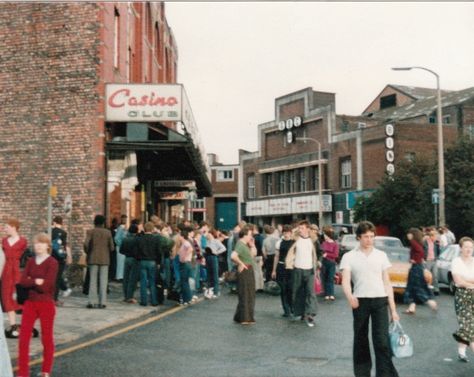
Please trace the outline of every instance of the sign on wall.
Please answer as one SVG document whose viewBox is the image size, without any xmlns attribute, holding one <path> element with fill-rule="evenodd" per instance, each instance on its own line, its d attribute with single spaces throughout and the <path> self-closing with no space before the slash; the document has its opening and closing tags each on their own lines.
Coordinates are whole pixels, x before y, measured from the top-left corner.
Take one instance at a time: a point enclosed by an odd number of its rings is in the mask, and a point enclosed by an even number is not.
<svg viewBox="0 0 474 377">
<path fill-rule="evenodd" d="M 394 137 L 393 139 L 394 133 L 394 126 L 391 124 L 386 124 L 385 127 L 385 131 L 386 137 L 385 141 L 386 149 L 386 162 L 387 160 L 386 170 L 389 175 L 393 175 L 395 171 L 395 167 L 394 162 L 395 158 L 394 151 Z"/>
<path fill-rule="evenodd" d="M 172 121 L 181 121 L 182 117 L 182 97 L 183 89 L 181 85 L 163 85 L 141 84 L 106 84 L 106 121 L 128 122 L 141 121 L 149 122 Z"/>
<path fill-rule="evenodd" d="M 302 196 L 287 198 L 280 198 L 251 201 L 246 203 L 246 216 L 260 216 L 281 215 L 285 215 L 303 213 L 315 213 L 319 211 L 319 195 L 305 195 L 307 196 Z M 332 195 L 322 195 L 322 212 L 332 212 Z"/>
</svg>

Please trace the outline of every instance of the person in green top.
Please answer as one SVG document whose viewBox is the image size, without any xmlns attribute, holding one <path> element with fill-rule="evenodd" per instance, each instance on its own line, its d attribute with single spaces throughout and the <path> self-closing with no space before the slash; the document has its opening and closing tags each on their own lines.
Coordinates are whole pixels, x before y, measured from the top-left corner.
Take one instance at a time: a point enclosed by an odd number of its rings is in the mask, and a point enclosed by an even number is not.
<svg viewBox="0 0 474 377">
<path fill-rule="evenodd" d="M 231 256 L 232 261 L 237 265 L 238 269 L 237 279 L 238 293 L 238 303 L 234 317 L 234 321 L 243 325 L 255 324 L 254 314 L 255 300 L 255 281 L 253 269 L 253 259 L 256 255 L 256 250 L 253 237 L 253 230 L 251 226 L 244 226 L 239 233 L 239 239 Z"/>
</svg>

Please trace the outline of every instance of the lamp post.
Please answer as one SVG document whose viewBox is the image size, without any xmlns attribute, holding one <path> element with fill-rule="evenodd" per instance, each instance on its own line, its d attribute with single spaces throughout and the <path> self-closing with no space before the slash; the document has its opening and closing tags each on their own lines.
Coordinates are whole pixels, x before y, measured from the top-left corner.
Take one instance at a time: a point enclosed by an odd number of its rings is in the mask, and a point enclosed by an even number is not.
<svg viewBox="0 0 474 377">
<path fill-rule="evenodd" d="M 437 89 L 437 113 L 438 147 L 438 171 L 439 205 L 439 225 L 443 226 L 446 224 L 445 209 L 445 188 L 444 165 L 444 150 L 443 143 L 442 110 L 441 98 L 440 79 L 439 75 L 435 72 L 427 68 L 418 66 L 413 66 L 409 67 L 393 67 L 392 70 L 399 71 L 406 71 L 414 69 L 419 69 L 427 71 L 434 75 L 436 77 Z"/>
<path fill-rule="evenodd" d="M 321 232 L 322 226 L 322 163 L 321 158 L 322 160 L 321 151 L 321 143 L 317 140 L 313 138 L 307 137 L 297 137 L 296 140 L 305 142 L 310 141 L 317 143 L 318 147 L 318 193 L 319 199 L 318 224 Z"/>
</svg>

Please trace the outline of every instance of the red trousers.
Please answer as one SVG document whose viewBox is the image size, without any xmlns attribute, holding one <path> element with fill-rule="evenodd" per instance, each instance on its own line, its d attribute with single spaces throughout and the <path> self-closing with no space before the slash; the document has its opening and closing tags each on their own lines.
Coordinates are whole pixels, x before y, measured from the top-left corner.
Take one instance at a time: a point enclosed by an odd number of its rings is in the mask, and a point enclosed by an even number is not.
<svg viewBox="0 0 474 377">
<path fill-rule="evenodd" d="M 25 377 L 29 377 L 29 354 L 30 342 L 35 321 L 39 318 L 41 326 L 41 339 L 43 347 L 43 356 L 42 373 L 51 373 L 53 364 L 54 354 L 54 341 L 53 337 L 54 321 L 56 310 L 54 301 L 49 301 L 37 302 L 28 300 L 24 303 L 19 339 L 19 367 L 18 376 Z"/>
</svg>

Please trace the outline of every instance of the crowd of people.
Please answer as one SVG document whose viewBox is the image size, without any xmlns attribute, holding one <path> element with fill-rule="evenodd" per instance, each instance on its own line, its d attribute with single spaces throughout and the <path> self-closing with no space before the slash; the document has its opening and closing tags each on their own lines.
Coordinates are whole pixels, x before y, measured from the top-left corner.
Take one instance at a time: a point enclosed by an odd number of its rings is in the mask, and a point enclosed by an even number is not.
<svg viewBox="0 0 474 377">
<path fill-rule="evenodd" d="M 300 321 L 311 328 L 315 326 L 315 318 L 318 313 L 318 293 L 327 304 L 336 300 L 334 286 L 337 263 L 342 273 L 342 288 L 354 316 L 354 372 L 356 376 L 370 376 L 371 365 L 367 325 L 372 319 L 372 337 L 375 351 L 377 375 L 397 376 L 388 342 L 389 315 L 392 320 L 399 320 L 388 273 L 390 263 L 385 253 L 374 248 L 375 227 L 369 221 L 359 224 L 356 234 L 360 244 L 341 258 L 334 229 L 327 225 L 321 229 L 305 220 L 285 225 L 260 227 L 240 221 L 230 232 L 217 230 L 204 221 L 199 224 L 188 221 L 172 226 L 154 215 L 146 223 L 133 219 L 129 225 L 126 215 L 111 229 L 107 229 L 105 216 L 97 215 L 94 220 L 94 227 L 86 233 L 84 244 L 87 267 L 82 291 L 88 296 L 87 309 L 106 309 L 109 284 L 112 279 L 122 283 L 123 303 L 158 306 L 166 299 L 175 301 L 184 306 L 194 303 L 200 294 L 209 299 L 220 298 L 223 280 L 232 292 L 238 293 L 238 302 L 233 320 L 242 325 L 256 324 L 255 311 L 256 293 L 277 282 L 283 316 L 291 321 Z M 19 234 L 20 224 L 15 218 L 7 221 L 0 256 L 1 305 L 8 318 L 8 327 L 0 329 L 1 377 L 13 375 L 4 337 L 19 338 L 18 377 L 29 376 L 29 344 L 32 336 L 39 336 L 33 324 L 40 319 L 43 349 L 42 377 L 49 377 L 52 369 L 54 350 L 53 330 L 56 307 L 61 306 L 60 295 L 67 297 L 71 292 L 64 275 L 65 267 L 73 261 L 61 216 L 53 219 L 52 235 L 38 233 L 33 240 L 33 254 L 27 252 L 27 240 Z M 407 232 L 410 248 L 411 267 L 404 299 L 408 305 L 405 314 L 415 314 L 417 304 L 425 303 L 436 312 L 435 295 L 439 293 L 436 266 L 436 260 L 444 248 L 455 241 L 454 235 L 445 228 L 411 228 Z M 464 236 L 459 242 L 461 253 L 452 263 L 452 274 L 456 285 L 455 306 L 460 328 L 453 335 L 458 343 L 458 359 L 467 362 L 466 350 L 469 346 L 474 352 L 474 275 L 473 240 Z M 429 286 L 424 275 L 425 270 L 431 270 L 433 287 Z M 16 313 L 22 311 L 21 326 L 17 322 Z M 26 292 L 21 303 L 19 286 Z"/>
</svg>

